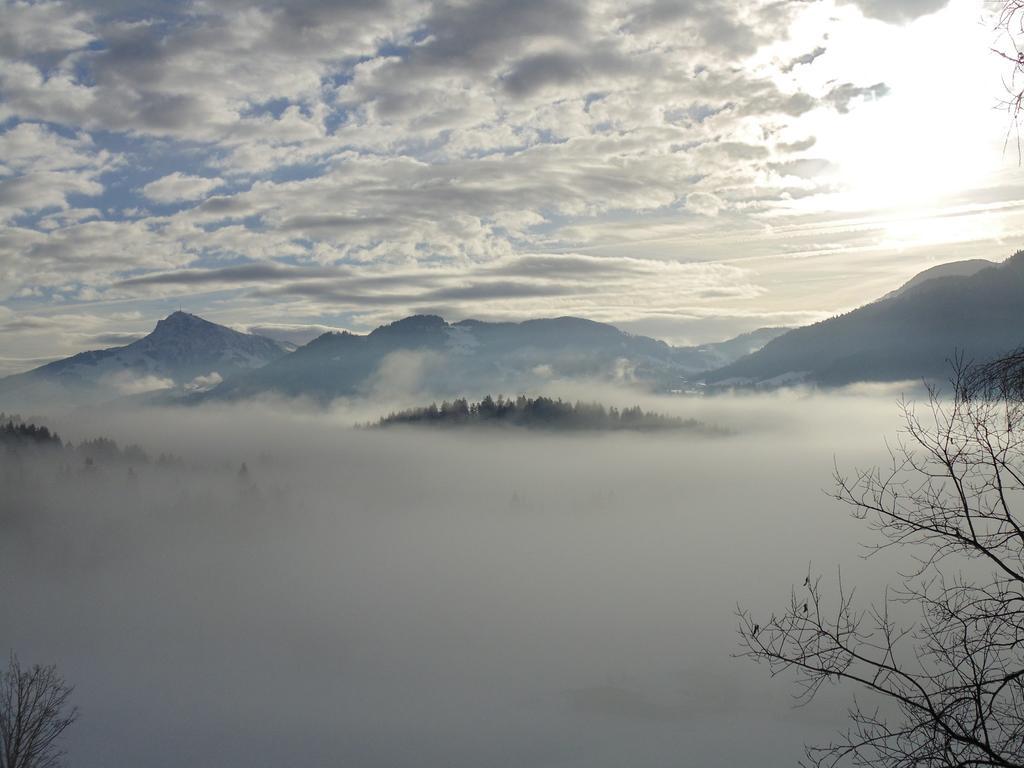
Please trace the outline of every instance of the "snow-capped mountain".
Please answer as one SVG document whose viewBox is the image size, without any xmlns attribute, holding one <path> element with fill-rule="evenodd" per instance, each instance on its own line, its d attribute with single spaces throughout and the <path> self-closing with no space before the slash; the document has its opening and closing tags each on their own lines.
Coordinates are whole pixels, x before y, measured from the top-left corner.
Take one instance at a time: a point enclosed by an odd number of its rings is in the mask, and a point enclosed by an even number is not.
<svg viewBox="0 0 1024 768">
<path fill-rule="evenodd" d="M 257 370 L 236 376 L 208 392 L 210 398 L 236 399 L 272 393 L 328 401 L 337 397 L 374 393 L 395 394 L 404 390 L 444 397 L 493 391 L 516 392 L 533 391 L 549 382 L 573 379 L 637 384 L 663 390 L 683 386 L 687 377 L 740 357 L 786 329 L 765 329 L 738 340 L 695 347 L 674 347 L 653 338 L 626 333 L 610 325 L 574 317 L 491 323 L 468 319 L 451 324 L 434 315 L 417 315 L 380 327 L 366 335 L 328 332 L 292 353 Z"/>
<path fill-rule="evenodd" d="M 185 391 L 207 389 L 240 372 L 261 367 L 291 351 L 288 345 L 260 336 L 242 333 L 179 310 L 159 321 L 150 334 L 125 346 L 85 352 L 53 362 L 22 374 L 0 379 L 0 402 L 30 403 L 36 401 L 93 402 L 155 390 L 176 388 Z"/>
</svg>

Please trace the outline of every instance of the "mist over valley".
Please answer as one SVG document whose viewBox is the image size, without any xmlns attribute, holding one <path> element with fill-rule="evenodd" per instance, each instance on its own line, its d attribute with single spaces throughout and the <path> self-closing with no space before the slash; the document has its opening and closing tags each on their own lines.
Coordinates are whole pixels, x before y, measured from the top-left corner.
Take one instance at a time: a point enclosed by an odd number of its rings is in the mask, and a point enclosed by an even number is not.
<svg viewBox="0 0 1024 768">
<path fill-rule="evenodd" d="M 82 450 L 4 453 L 0 545 L 1 611 L 17 618 L 5 634 L 13 646 L 57 663 L 74 684 L 84 722 L 65 741 L 78 766 L 130 764 L 259 765 L 281 764 L 445 765 L 662 765 L 682 752 L 704 765 L 786 765 L 801 743 L 829 733 L 841 702 L 793 713 L 786 685 L 750 677 L 730 656 L 736 599 L 774 604 L 811 563 L 839 562 L 881 589 L 883 575 L 856 562 L 863 529 L 823 496 L 836 444 L 827 437 L 841 427 L 843 462 L 871 461 L 896 421 L 893 396 L 748 397 L 704 404 L 659 397 L 651 406 L 730 427 L 738 436 L 709 438 L 674 432 L 589 435 L 526 432 L 368 431 L 349 428 L 357 414 L 253 405 L 129 410 L 67 420 L 58 433 L 75 445 L 102 432 L 123 447 L 138 438 L 149 460 L 95 456 L 87 467 Z M 777 757 L 764 755 L 754 741 L 726 738 L 737 728 L 777 744 Z"/>
</svg>

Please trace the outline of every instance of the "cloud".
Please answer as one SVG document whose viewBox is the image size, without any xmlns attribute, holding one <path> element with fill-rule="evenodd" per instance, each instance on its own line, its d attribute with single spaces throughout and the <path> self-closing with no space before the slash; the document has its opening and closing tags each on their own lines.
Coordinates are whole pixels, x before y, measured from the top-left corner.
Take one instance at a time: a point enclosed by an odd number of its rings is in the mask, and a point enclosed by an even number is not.
<svg viewBox="0 0 1024 768">
<path fill-rule="evenodd" d="M 583 52 L 552 51 L 526 57 L 516 62 L 511 70 L 501 77 L 506 93 L 519 97 L 531 95 L 547 87 L 561 87 L 571 83 L 608 74 L 623 74 L 631 69 L 630 61 L 611 47 Z"/>
<path fill-rule="evenodd" d="M 696 213 L 705 216 L 717 216 L 720 211 L 724 206 L 723 202 L 720 198 L 713 194 L 704 192 L 694 192 L 687 195 L 686 202 L 686 208 Z"/>
<path fill-rule="evenodd" d="M 648 2 L 632 3 L 626 28 L 635 32 L 651 34 L 683 34 L 720 53 L 733 57 L 753 53 L 761 45 L 782 34 L 789 19 L 788 9 L 785 4 L 776 3 L 739 5 L 711 0 L 690 0 L 686 2 L 671 0 L 652 0 Z"/>
<path fill-rule="evenodd" d="M 50 85 L 54 77 L 31 64 L 6 83 L 7 109 L 18 115 L 70 121 L 111 130 L 193 138 L 224 139 L 255 126 L 276 127 L 250 110 L 272 98 L 299 99 L 316 96 L 322 78 L 331 72 L 331 63 L 374 52 L 378 40 L 399 37 L 406 25 L 416 23 L 411 4 L 379 2 L 332 4 L 299 1 L 295 3 L 199 4 L 170 13 L 167 8 L 154 7 L 145 22 L 122 21 L 116 14 L 80 12 L 81 23 L 89 26 L 102 43 L 57 71 L 62 90 L 79 90 L 88 95 L 68 103 Z M 53 41 L 68 55 L 82 47 L 80 38 Z"/>
<path fill-rule="evenodd" d="M 89 196 L 99 195 L 103 189 L 102 185 L 85 175 L 76 173 L 41 172 L 0 179 L 0 221 L 13 218 L 25 213 L 49 209 L 63 209 L 69 207 L 68 196 L 74 194 Z"/>
<path fill-rule="evenodd" d="M 365 217 L 324 214 L 314 214 L 291 217 L 284 220 L 277 226 L 282 231 L 300 231 L 304 232 L 321 231 L 347 232 L 353 230 L 363 229 L 383 226 L 391 224 L 393 220 L 383 217 Z"/>
<path fill-rule="evenodd" d="M 110 387 L 122 395 L 133 395 L 170 388 L 174 386 L 173 380 L 149 374 L 138 374 L 129 370 L 125 370 L 110 374 L 102 378 L 103 385 Z"/>
<path fill-rule="evenodd" d="M 173 203 L 197 200 L 205 197 L 214 190 L 223 185 L 223 180 L 215 177 L 211 178 L 188 175 L 177 171 L 145 184 L 142 188 L 142 193 L 150 200 L 160 203 Z"/>
<path fill-rule="evenodd" d="M 800 152 L 809 149 L 815 145 L 817 141 L 816 137 L 811 136 L 804 139 L 792 142 L 781 142 L 775 146 L 781 153 Z"/>
<path fill-rule="evenodd" d="M 544 379 L 549 379 L 553 377 L 554 373 L 552 366 L 548 364 L 540 364 L 531 369 L 531 372 L 538 377 Z"/>
<path fill-rule="evenodd" d="M 20 358 L 4 357 L 0 356 L 0 376 L 6 376 L 21 373 L 53 361 L 55 357 L 36 357 Z"/>
<path fill-rule="evenodd" d="M 904 23 L 940 10 L 948 5 L 949 0 L 839 0 L 844 3 L 856 5 L 866 16 L 893 23 Z"/>
<path fill-rule="evenodd" d="M 384 401 L 407 401 L 421 397 L 421 393 L 424 389 L 424 381 L 432 372 L 443 368 L 445 363 L 443 355 L 435 351 L 421 351 L 399 350 L 385 356 L 381 362 L 378 369 L 365 384 L 365 394 L 369 397 Z"/>
<path fill-rule="evenodd" d="M 206 375 L 197 376 L 189 382 L 184 385 L 184 390 L 192 392 L 200 392 L 208 390 L 223 382 L 223 377 L 218 372 L 214 371 Z"/>
<path fill-rule="evenodd" d="M 28 213 L 49 209 L 66 209 L 70 207 L 69 195 L 97 196 L 105 189 L 98 179 L 102 173 L 115 167 L 120 160 L 110 153 L 95 147 L 88 135 L 80 133 L 68 138 L 48 127 L 35 123 L 18 123 L 0 134 L 0 223 Z"/>
<path fill-rule="evenodd" d="M 843 114 L 849 112 L 853 102 L 860 99 L 873 101 L 889 94 L 890 88 L 883 81 L 870 86 L 857 86 L 852 83 L 844 83 L 834 87 L 824 96 L 825 100 L 833 105 L 837 111 Z"/>
<path fill-rule="evenodd" d="M 0 27 L 0 53 L 6 57 L 12 57 L 60 51 L 81 50 L 95 39 L 92 33 L 93 23 L 89 14 L 82 10 L 73 10 L 62 2 L 24 2 L 17 1 L 3 3 L 3 23 Z"/>
<path fill-rule="evenodd" d="M 605 258 L 581 255 L 568 254 L 564 255 L 527 255 L 487 268 L 490 274 L 508 275 L 512 274 L 527 277 L 568 278 L 595 277 L 643 273 L 646 265 L 640 260 Z"/>
<path fill-rule="evenodd" d="M 244 327 L 244 332 L 263 336 L 280 341 L 301 346 L 326 333 L 336 333 L 345 331 L 349 329 L 336 326 L 320 324 L 278 323 L 262 323 Z"/>
<path fill-rule="evenodd" d="M 64 137 L 49 127 L 36 123 L 19 123 L 0 134 L 0 160 L 10 172 L 19 173 L 95 169 L 110 161 L 110 154 L 95 149 L 89 136 L 81 133 L 71 138 Z"/>
<path fill-rule="evenodd" d="M 807 53 L 796 57 L 789 61 L 786 65 L 781 68 L 782 72 L 787 73 L 791 72 L 797 67 L 803 65 L 808 65 L 812 63 L 817 59 L 826 53 L 827 49 L 822 46 L 818 46 Z"/>
<path fill-rule="evenodd" d="M 198 290 L 248 289 L 253 297 L 298 299 L 343 309 L 387 308 L 391 314 L 411 313 L 423 307 L 438 306 L 456 307 L 459 315 L 471 314 L 473 309 L 492 301 L 524 306 L 520 314 L 527 316 L 544 305 L 544 300 L 553 297 L 569 299 L 631 290 L 651 280 L 658 280 L 666 291 L 664 301 L 673 302 L 685 296 L 700 297 L 713 290 L 718 295 L 747 295 L 759 292 L 743 269 L 714 264 L 683 264 L 634 258 L 585 256 L 581 254 L 537 255 L 509 257 L 470 268 L 436 268 L 373 272 L 334 267 L 251 264 L 219 268 L 175 270 L 126 279 L 115 285 L 115 289 L 145 289 L 158 295 L 173 296 Z M 596 308 L 590 307 L 580 314 L 592 315 Z M 656 294 L 648 292 L 651 303 L 657 303 Z"/>
<path fill-rule="evenodd" d="M 158 272 L 119 281 L 115 286 L 119 288 L 134 288 L 150 286 L 226 286 L 252 284 L 268 284 L 274 282 L 314 277 L 334 277 L 345 271 L 337 268 L 323 269 L 303 267 L 293 267 L 272 263 L 254 263 L 221 268 L 195 269 L 179 269 L 167 272 Z"/>
<path fill-rule="evenodd" d="M 790 160 L 769 164 L 769 168 L 782 176 L 794 176 L 804 178 L 814 178 L 830 170 L 834 170 L 835 166 L 829 160 L 821 158 L 800 158 L 802 159 Z"/>
<path fill-rule="evenodd" d="M 144 334 L 135 333 L 109 332 L 95 335 L 89 339 L 88 343 L 92 346 L 107 348 L 108 347 L 125 346 L 141 338 Z"/>
</svg>

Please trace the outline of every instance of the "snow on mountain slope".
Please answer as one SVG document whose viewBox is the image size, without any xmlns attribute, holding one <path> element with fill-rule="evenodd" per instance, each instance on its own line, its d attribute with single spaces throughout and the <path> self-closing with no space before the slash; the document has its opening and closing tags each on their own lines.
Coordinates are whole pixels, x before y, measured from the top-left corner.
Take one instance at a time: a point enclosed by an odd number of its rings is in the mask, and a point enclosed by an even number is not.
<svg viewBox="0 0 1024 768">
<path fill-rule="evenodd" d="M 721 362 L 729 362 L 782 333 L 784 329 L 763 329 L 740 339 L 697 347 L 673 347 L 660 340 L 626 333 L 611 325 L 574 317 L 563 317 L 512 322 L 487 322 L 470 319 L 450 323 L 435 315 L 415 315 L 378 328 L 366 335 L 328 332 L 288 356 L 219 385 L 208 394 L 211 399 L 240 399 L 268 394 L 307 397 L 322 401 L 383 391 L 394 392 L 399 385 L 438 397 L 495 392 L 532 392 L 554 380 L 580 380 L 635 384 L 664 391 L 682 387 L 688 378 Z"/>
<path fill-rule="evenodd" d="M 178 311 L 159 321 L 150 334 L 125 346 L 85 352 L 40 367 L 25 373 L 0 379 L 0 400 L 26 402 L 44 397 L 79 402 L 86 402 L 166 388 L 199 389 L 209 388 L 238 373 L 260 367 L 280 357 L 288 351 L 287 345 L 264 337 L 241 333 L 185 312 Z"/>
</svg>

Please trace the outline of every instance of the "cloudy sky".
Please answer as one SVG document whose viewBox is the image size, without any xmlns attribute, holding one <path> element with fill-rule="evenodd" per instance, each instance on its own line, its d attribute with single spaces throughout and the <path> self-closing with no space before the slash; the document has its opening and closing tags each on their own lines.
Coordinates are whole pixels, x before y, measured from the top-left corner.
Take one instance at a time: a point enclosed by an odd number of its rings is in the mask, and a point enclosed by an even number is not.
<svg viewBox="0 0 1024 768">
<path fill-rule="evenodd" d="M 997 109 L 1005 69 L 989 49 L 1000 42 L 982 0 L 303 0 L 290 2 L 102 0 L 94 3 L 18 2 L 0 4 L 0 373 L 26 369 L 36 361 L 131 339 L 178 306 L 222 323 L 306 337 L 327 327 L 362 331 L 413 312 L 500 320 L 574 313 L 679 343 L 719 339 L 761 326 L 805 323 L 863 304 L 933 263 L 971 257 L 1002 259 L 1024 243 L 1024 178 L 1006 113 Z"/>
</svg>

